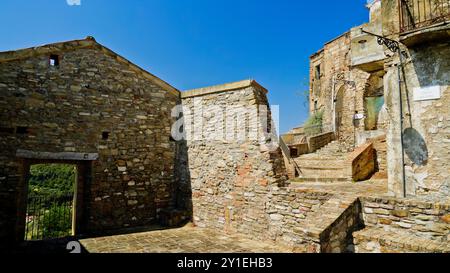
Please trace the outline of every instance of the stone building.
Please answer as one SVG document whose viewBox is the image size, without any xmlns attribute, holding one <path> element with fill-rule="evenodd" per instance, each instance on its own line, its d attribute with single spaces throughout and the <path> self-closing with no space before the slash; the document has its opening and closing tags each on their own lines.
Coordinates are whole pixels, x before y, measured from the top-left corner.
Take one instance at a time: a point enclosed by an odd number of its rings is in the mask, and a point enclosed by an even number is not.
<svg viewBox="0 0 450 273">
<path fill-rule="evenodd" d="M 386 103 L 389 110 L 388 115 L 390 125 L 387 133 L 389 165 L 389 181 L 390 191 L 397 196 L 418 196 L 427 197 L 433 200 L 448 200 L 450 195 L 450 174 L 449 170 L 450 154 L 450 51 L 450 3 L 444 0 L 424 1 L 408 1 L 382 0 L 382 35 L 399 42 L 399 53 L 394 54 L 388 50 L 389 57 L 384 64 L 385 73 L 384 80 Z"/>
<path fill-rule="evenodd" d="M 186 125 L 193 124 L 194 126 L 187 126 L 187 156 L 182 157 L 189 161 L 181 163 L 189 168 L 181 184 L 189 184 L 192 191 L 193 217 L 194 223 L 199 226 L 212 228 L 245 234 L 252 236 L 257 233 L 263 234 L 269 225 L 268 216 L 265 212 L 267 193 L 271 187 L 284 185 L 286 180 L 284 165 L 280 151 L 275 143 L 275 149 L 266 143 L 275 139 L 265 125 L 271 115 L 268 101 L 266 95 L 268 91 L 256 82 L 251 80 L 187 91 L 182 93 L 183 114 Z M 240 140 L 236 138 L 240 130 L 243 134 L 251 132 L 250 127 L 256 128 L 254 136 L 243 136 Z M 203 125 L 198 122 L 203 119 Z M 200 131 L 195 126 L 201 126 Z M 237 110 L 233 112 L 230 107 Z"/>
<path fill-rule="evenodd" d="M 179 91 L 153 75 L 141 69 L 88 37 L 87 39 L 49 45 L 0 54 L 0 151 L 0 241 L 22 238 L 24 230 L 27 180 L 30 165 L 40 163 L 70 163 L 78 166 L 78 178 L 76 198 L 76 234 L 150 224 L 156 221 L 159 211 L 173 206 L 174 175 L 176 143 L 169 139 L 172 124 L 171 109 L 180 102 Z"/>
<path fill-rule="evenodd" d="M 0 53 L 0 249 L 22 241 L 25 230 L 27 193 L 31 165 L 42 163 L 67 163 L 77 167 L 74 221 L 74 235 L 89 235 L 159 224 L 172 227 L 190 219 L 196 227 L 233 233 L 290 247 L 293 252 L 449 252 L 450 209 L 449 200 L 449 91 L 450 57 L 448 16 L 450 11 L 445 1 L 435 0 L 429 2 L 427 20 L 418 15 L 424 1 L 375 0 L 369 3 L 370 22 L 352 29 L 326 44 L 323 49 L 311 56 L 311 90 L 310 113 L 323 112 L 323 123 L 319 133 L 307 134 L 307 128 L 298 128 L 278 141 L 265 88 L 252 79 L 182 92 L 98 43 L 92 38 Z M 388 173 L 389 194 L 385 182 L 348 183 L 369 179 L 375 171 Z M 287 176 L 300 176 L 299 180 L 288 180 Z"/>
<path fill-rule="evenodd" d="M 352 149 L 368 141 L 372 141 L 376 147 L 379 169 L 388 171 L 390 192 L 397 196 L 436 195 L 447 199 L 449 195 L 448 148 L 448 128 L 449 124 L 448 109 L 449 49 L 448 23 L 450 10 L 448 2 L 437 0 L 427 2 L 411 0 L 400 3 L 395 0 L 374 0 L 367 5 L 370 11 L 370 22 L 352 29 L 348 32 L 326 44 L 323 49 L 311 56 L 310 81 L 310 112 L 324 111 L 324 126 L 335 133 L 341 146 Z M 385 135 L 387 146 L 382 142 Z"/>
<path fill-rule="evenodd" d="M 372 32 L 381 32 L 381 1 L 375 1 L 368 5 L 370 12 L 370 22 L 361 26 L 354 28 L 337 38 L 325 44 L 323 49 L 311 56 L 310 73 L 310 112 L 323 111 L 324 115 L 324 123 L 336 133 L 337 137 L 346 148 L 352 149 L 364 143 L 367 138 L 384 135 L 386 127 L 386 114 L 384 105 L 383 82 L 383 61 L 385 57 L 382 46 L 378 45 L 374 37 L 361 37 L 359 29 L 363 28 Z M 360 118 L 355 119 L 355 114 L 362 114 Z"/>
<path fill-rule="evenodd" d="M 255 182 L 264 188 L 274 184 L 279 185 L 285 182 L 284 167 L 278 147 L 266 146 L 274 139 L 271 135 L 271 116 L 265 88 L 250 80 L 185 92 L 181 92 L 148 72 L 140 68 L 88 37 L 84 39 L 7 52 L 0 53 L 0 151 L 0 246 L 24 240 L 28 179 L 31 165 L 43 163 L 71 164 L 77 167 L 74 222 L 74 235 L 101 233 L 110 230 L 147 226 L 151 224 L 178 225 L 182 220 L 193 219 L 200 226 L 223 228 L 246 229 L 241 223 L 231 223 L 230 214 L 244 216 L 251 208 L 243 204 L 241 198 L 233 198 Z M 201 131 L 195 138 L 190 137 L 190 127 L 184 123 L 185 137 L 177 139 L 173 129 L 182 116 L 182 122 L 189 120 Z M 212 122 L 198 107 L 199 101 L 205 109 L 210 106 L 230 107 L 238 112 L 229 111 L 223 116 L 216 116 Z M 229 129 L 231 138 L 213 139 L 208 135 L 219 124 Z M 245 136 L 240 142 L 234 137 L 246 126 L 252 127 L 256 134 L 253 139 Z M 233 123 L 253 114 L 243 119 L 251 123 L 242 125 Z M 229 117 L 230 112 L 237 116 Z"/>
</svg>

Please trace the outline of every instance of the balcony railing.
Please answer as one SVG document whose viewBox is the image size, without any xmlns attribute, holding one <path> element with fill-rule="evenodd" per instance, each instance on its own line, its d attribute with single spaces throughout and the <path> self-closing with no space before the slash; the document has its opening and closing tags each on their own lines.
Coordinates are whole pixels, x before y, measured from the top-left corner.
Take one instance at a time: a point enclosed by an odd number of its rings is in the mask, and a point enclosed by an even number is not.
<svg viewBox="0 0 450 273">
<path fill-rule="evenodd" d="M 402 33 L 427 27 L 443 22 L 450 20 L 450 0 L 400 0 L 400 30 Z"/>
</svg>

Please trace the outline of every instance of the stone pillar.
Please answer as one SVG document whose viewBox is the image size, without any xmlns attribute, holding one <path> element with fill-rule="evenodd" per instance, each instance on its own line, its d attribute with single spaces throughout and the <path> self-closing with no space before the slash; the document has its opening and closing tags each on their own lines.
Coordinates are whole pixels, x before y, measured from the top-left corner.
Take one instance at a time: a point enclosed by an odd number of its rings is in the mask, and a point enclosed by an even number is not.
<svg viewBox="0 0 450 273">
<path fill-rule="evenodd" d="M 387 108 L 389 109 L 388 114 L 389 124 L 387 132 L 387 143 L 389 143 L 389 147 L 387 153 L 388 163 L 388 185 L 389 193 L 398 197 L 403 197 L 403 191 L 404 193 L 403 184 L 402 153 L 401 132 L 400 109 L 400 99 L 398 77 L 398 70 L 397 66 L 399 61 L 390 60 L 392 61 L 386 64 L 385 71 L 386 69 L 386 74 L 384 78 L 384 90 Z"/>
</svg>

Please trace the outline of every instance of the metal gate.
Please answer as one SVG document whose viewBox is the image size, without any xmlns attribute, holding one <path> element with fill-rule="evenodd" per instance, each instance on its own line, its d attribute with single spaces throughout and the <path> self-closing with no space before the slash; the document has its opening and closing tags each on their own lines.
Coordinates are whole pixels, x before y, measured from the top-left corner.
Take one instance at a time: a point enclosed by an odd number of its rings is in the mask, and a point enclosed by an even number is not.
<svg viewBox="0 0 450 273">
<path fill-rule="evenodd" d="M 26 215 L 25 238 L 26 241 L 35 240 L 42 240 L 60 238 L 70 236 L 72 235 L 72 221 L 74 198 L 73 193 L 64 194 L 56 196 L 42 195 L 30 193 L 28 199 L 28 203 Z"/>
</svg>

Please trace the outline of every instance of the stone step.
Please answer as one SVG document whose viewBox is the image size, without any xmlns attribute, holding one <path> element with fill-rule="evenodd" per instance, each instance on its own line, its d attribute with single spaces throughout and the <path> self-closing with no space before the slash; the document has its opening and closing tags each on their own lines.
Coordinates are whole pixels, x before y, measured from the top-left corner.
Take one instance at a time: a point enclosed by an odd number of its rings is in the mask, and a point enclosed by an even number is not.
<svg viewBox="0 0 450 273">
<path fill-rule="evenodd" d="M 355 251 L 358 253 L 450 253 L 450 246 L 449 242 L 444 242 L 436 241 L 416 236 L 417 235 L 410 234 L 406 231 L 395 231 L 393 230 L 387 231 L 381 228 L 373 227 L 368 227 L 360 231 L 353 233 L 355 245 Z"/>
<path fill-rule="evenodd" d="M 301 177 L 291 180 L 291 185 L 295 187 L 295 184 L 308 183 L 328 183 L 347 182 L 352 182 L 352 180 L 346 177 L 338 178 L 320 178 L 304 177 Z"/>
<path fill-rule="evenodd" d="M 323 170 L 330 170 L 335 169 L 340 170 L 344 168 L 345 166 L 345 161 L 343 160 L 329 159 L 304 159 L 298 158 L 300 159 L 295 159 L 296 163 L 302 168 L 314 169 Z"/>
<path fill-rule="evenodd" d="M 303 182 L 333 182 L 352 181 L 351 177 L 347 177 L 346 172 L 349 164 L 347 160 L 348 153 L 337 140 L 332 142 L 315 153 L 303 155 L 294 159 L 297 166 L 298 166 L 299 176 Z"/>
<path fill-rule="evenodd" d="M 319 169 L 301 168 L 301 172 L 299 175 L 300 178 L 313 179 L 321 178 L 324 179 L 332 179 L 336 181 L 336 179 L 343 178 L 341 179 L 346 178 L 346 176 L 343 169 Z"/>
</svg>

